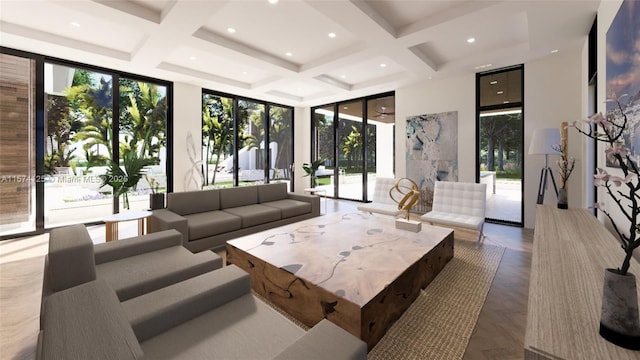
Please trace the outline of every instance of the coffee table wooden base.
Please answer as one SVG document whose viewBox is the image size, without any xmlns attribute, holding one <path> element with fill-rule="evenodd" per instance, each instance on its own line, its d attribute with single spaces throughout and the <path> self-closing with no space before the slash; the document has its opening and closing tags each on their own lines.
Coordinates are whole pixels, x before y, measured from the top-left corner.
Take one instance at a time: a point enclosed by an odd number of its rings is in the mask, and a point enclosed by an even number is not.
<svg viewBox="0 0 640 360">
<path fill-rule="evenodd" d="M 328 319 L 366 342 L 369 350 L 382 338 L 390 326 L 398 319 L 417 297 L 420 290 L 426 287 L 444 267 L 453 256 L 453 233 L 449 233 L 442 241 L 409 267 L 370 301 L 361 306 L 321 287 L 297 277 L 292 273 L 264 261 L 227 243 L 227 263 L 233 263 L 251 274 L 252 289 L 306 325 L 312 327 L 324 318 Z"/>
</svg>

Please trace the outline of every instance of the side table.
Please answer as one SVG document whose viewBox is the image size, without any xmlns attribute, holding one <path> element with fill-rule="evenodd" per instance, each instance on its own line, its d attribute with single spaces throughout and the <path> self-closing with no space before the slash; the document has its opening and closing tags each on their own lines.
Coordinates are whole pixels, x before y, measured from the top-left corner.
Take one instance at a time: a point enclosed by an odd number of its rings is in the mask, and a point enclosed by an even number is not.
<svg viewBox="0 0 640 360">
<path fill-rule="evenodd" d="M 328 213 L 327 212 L 327 190 L 322 188 L 316 188 L 305 188 L 303 191 L 306 193 L 312 194 L 317 194 L 322 197 L 324 198 L 324 214 Z"/>
<path fill-rule="evenodd" d="M 152 215 L 152 211 L 133 211 L 131 212 L 124 212 L 107 216 L 102 220 L 105 222 L 106 238 L 106 242 L 114 240 L 118 240 L 118 222 L 138 220 L 138 236 L 144 235 L 145 231 L 145 226 L 146 218 Z"/>
</svg>

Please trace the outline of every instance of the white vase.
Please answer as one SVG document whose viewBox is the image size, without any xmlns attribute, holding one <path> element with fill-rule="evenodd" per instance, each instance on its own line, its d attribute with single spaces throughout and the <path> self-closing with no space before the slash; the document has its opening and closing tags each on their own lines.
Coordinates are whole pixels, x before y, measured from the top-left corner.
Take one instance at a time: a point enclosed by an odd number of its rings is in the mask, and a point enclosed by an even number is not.
<svg viewBox="0 0 640 360">
<path fill-rule="evenodd" d="M 618 274 L 616 269 L 606 269 L 604 280 L 602 306 L 600 325 L 600 335 L 607 340 L 619 346 L 629 349 L 636 350 L 640 350 L 640 321 L 638 307 L 638 302 L 635 276 L 630 273 L 623 275 Z"/>
</svg>

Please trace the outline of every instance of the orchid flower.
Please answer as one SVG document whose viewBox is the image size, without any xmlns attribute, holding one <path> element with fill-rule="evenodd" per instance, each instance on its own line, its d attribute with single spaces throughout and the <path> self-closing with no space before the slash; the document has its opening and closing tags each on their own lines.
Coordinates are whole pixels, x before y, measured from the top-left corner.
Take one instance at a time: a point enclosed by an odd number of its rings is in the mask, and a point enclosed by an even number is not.
<svg viewBox="0 0 640 360">
<path fill-rule="evenodd" d="M 596 202 L 598 203 L 594 203 L 594 208 L 599 210 L 603 210 L 604 212 L 605 208 L 605 203 L 603 202 Z"/>
<path fill-rule="evenodd" d="M 611 147 L 605 150 L 606 155 L 608 156 L 612 156 L 616 154 L 618 154 L 623 157 L 627 155 L 629 151 L 628 149 L 622 146 L 617 146 L 615 147 Z"/>
<path fill-rule="evenodd" d="M 600 168 L 597 169 L 598 174 L 594 174 L 594 186 L 598 186 L 609 181 L 610 175 L 604 170 Z"/>
<path fill-rule="evenodd" d="M 624 183 L 629 183 L 633 179 L 633 175 L 631 174 L 630 174 L 623 178 L 616 176 L 610 176 L 609 179 L 616 187 L 620 186 Z"/>
<path fill-rule="evenodd" d="M 608 121 L 604 115 L 600 112 L 598 113 L 593 115 L 588 118 L 588 121 L 596 125 L 600 125 L 604 128 L 606 129 L 610 129 L 614 125 L 609 121 Z"/>
</svg>

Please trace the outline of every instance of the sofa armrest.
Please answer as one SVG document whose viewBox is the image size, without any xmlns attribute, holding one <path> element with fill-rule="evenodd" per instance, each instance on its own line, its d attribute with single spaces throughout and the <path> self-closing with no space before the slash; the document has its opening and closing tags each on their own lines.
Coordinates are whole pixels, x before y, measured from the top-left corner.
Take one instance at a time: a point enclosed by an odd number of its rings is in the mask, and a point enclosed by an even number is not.
<svg viewBox="0 0 640 360">
<path fill-rule="evenodd" d="M 139 341 L 142 342 L 170 329 L 248 293 L 251 291 L 250 275 L 233 264 L 226 267 L 206 273 L 134 298 L 121 303 Z"/>
<path fill-rule="evenodd" d="M 40 342 L 40 359 L 46 360 L 55 359 L 79 360 L 92 359 L 139 359 L 143 357 L 143 352 L 127 319 L 121 304 L 114 291 L 103 280 L 99 279 L 51 295 L 46 299 L 43 326 Z"/>
<path fill-rule="evenodd" d="M 182 234 L 174 229 L 163 231 L 111 242 L 94 245 L 95 264 L 100 264 L 125 258 L 174 246 L 182 246 Z"/>
<path fill-rule="evenodd" d="M 170 229 L 174 229 L 180 232 L 182 236 L 183 245 L 189 241 L 188 223 L 188 219 L 167 209 L 162 209 L 158 210 L 153 210 L 151 216 L 147 219 L 148 223 L 148 232 L 153 233 Z"/>
<path fill-rule="evenodd" d="M 367 345 L 361 340 L 327 320 L 323 319 L 320 323 L 317 324 L 303 336 L 276 356 L 273 360 L 321 359 L 367 360 Z"/>
<path fill-rule="evenodd" d="M 94 245 L 84 225 L 80 224 L 52 229 L 49 235 L 49 245 L 47 262 L 45 271 L 47 271 L 47 282 L 46 286 L 50 287 L 51 292 L 55 292 L 67 289 L 96 279 L 95 262 L 93 249 Z"/>
<path fill-rule="evenodd" d="M 310 203 L 312 207 L 312 212 L 314 216 L 319 216 L 320 214 L 320 197 L 316 195 L 301 194 L 293 193 L 289 192 L 291 193 L 288 193 L 288 199 L 306 202 Z"/>
</svg>

